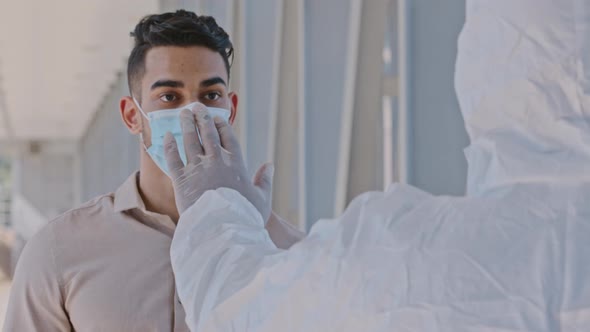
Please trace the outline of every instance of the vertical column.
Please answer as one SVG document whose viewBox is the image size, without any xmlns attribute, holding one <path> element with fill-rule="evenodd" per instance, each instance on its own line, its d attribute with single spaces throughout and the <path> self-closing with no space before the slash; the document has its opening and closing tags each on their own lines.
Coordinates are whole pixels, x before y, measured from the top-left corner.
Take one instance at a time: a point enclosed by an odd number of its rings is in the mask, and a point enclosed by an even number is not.
<svg viewBox="0 0 590 332">
<path fill-rule="evenodd" d="M 353 69 L 357 71 L 356 75 L 348 81 L 353 87 L 349 93 L 354 97 L 350 121 L 352 125 L 347 132 L 342 132 L 342 142 L 346 142 L 346 134 L 350 144 L 343 153 L 349 155 L 348 159 L 341 158 L 341 167 L 348 163 L 347 172 L 341 175 L 347 182 L 347 187 L 338 190 L 340 200 L 337 202 L 335 214 L 340 214 L 351 199 L 364 192 L 372 190 L 381 190 L 383 185 L 383 107 L 382 103 L 383 91 L 383 53 L 389 0 L 367 0 L 362 2 L 362 16 L 359 12 L 359 32 L 358 45 L 355 49 L 358 54 L 358 60 Z"/>
<path fill-rule="evenodd" d="M 247 111 L 247 117 L 243 118 L 246 122 L 246 129 L 247 145 L 245 149 L 247 153 L 247 163 L 250 170 L 253 174 L 262 163 L 268 161 L 271 154 L 268 149 L 273 125 L 271 121 L 275 106 L 275 96 L 278 88 L 275 75 L 277 66 L 277 48 L 281 46 L 279 38 L 281 30 L 281 14 L 282 10 L 281 1 L 271 0 L 260 0 L 253 2 L 247 2 L 248 6 L 245 7 L 245 14 L 247 18 L 245 25 L 245 36 L 244 41 L 247 47 L 241 51 L 245 53 L 245 66 L 244 71 L 246 79 L 247 92 L 247 99 L 244 103 Z"/>
<path fill-rule="evenodd" d="M 243 152 L 245 158 L 248 158 L 247 152 L 248 150 L 247 129 L 248 107 L 248 95 L 246 71 L 246 50 L 248 46 L 245 41 L 246 35 L 246 29 L 245 0 L 233 0 L 228 9 L 228 13 L 230 25 L 227 28 L 234 46 L 234 54 L 233 63 L 231 71 L 230 84 L 230 89 L 236 93 L 239 97 L 238 112 L 235 122 L 233 126 L 241 144 Z"/>
<path fill-rule="evenodd" d="M 305 229 L 305 170 L 303 166 L 305 161 L 304 140 L 305 120 L 304 97 L 304 51 L 303 0 L 288 0 L 282 2 L 282 34 L 278 36 L 280 48 L 277 53 L 280 59 L 274 77 L 278 89 L 274 106 L 274 119 L 270 120 L 274 123 L 269 142 L 272 155 L 271 159 L 275 162 L 275 177 L 273 191 L 274 210 L 280 215 L 292 222 L 302 229 Z"/>
<path fill-rule="evenodd" d="M 307 171 L 306 167 L 307 161 L 307 156 L 305 148 L 306 144 L 306 106 L 305 102 L 306 98 L 305 85 L 306 79 L 305 70 L 306 66 L 305 55 L 305 0 L 299 0 L 296 10 L 297 16 L 297 36 L 296 40 L 297 46 L 297 67 L 298 79 L 297 84 L 298 124 L 297 129 L 298 159 L 297 166 L 298 170 L 297 175 L 298 193 L 297 193 L 299 217 L 299 228 L 304 229 L 309 225 L 308 221 L 307 206 Z"/>
<path fill-rule="evenodd" d="M 307 215 L 305 219 L 311 222 L 334 215 L 337 186 L 337 176 L 340 163 L 342 119 L 345 102 L 345 83 L 347 79 L 347 67 L 351 50 L 350 26 L 352 19 L 353 0 L 328 0 L 322 1 L 306 0 L 304 24 L 305 28 L 305 132 L 303 133 L 305 141 L 305 158 Z"/>
<path fill-rule="evenodd" d="M 398 81 L 399 85 L 398 98 L 398 127 L 399 131 L 397 137 L 398 167 L 399 182 L 406 184 L 410 181 L 410 168 L 411 162 L 410 151 L 410 129 L 411 125 L 409 120 L 410 98 L 409 92 L 410 88 L 410 66 L 411 64 L 409 54 L 410 50 L 409 37 L 409 17 L 411 13 L 409 9 L 411 0 L 397 0 L 397 27 L 398 63 L 399 77 Z"/>
<path fill-rule="evenodd" d="M 351 0 L 350 4 L 348 24 L 348 34 L 347 49 L 345 55 L 346 61 L 345 70 L 343 98 L 340 134 L 339 156 L 338 163 L 336 189 L 335 191 L 336 195 L 334 203 L 334 215 L 340 214 L 345 208 L 347 201 L 350 161 L 353 122 L 355 119 L 355 111 L 357 69 L 359 57 L 360 35 L 363 0 Z"/>
<path fill-rule="evenodd" d="M 399 19 L 398 8 L 399 0 L 388 0 L 388 7 L 386 17 L 386 27 L 383 54 L 383 145 L 383 189 L 385 189 L 393 182 L 402 182 L 401 175 L 402 165 L 407 159 L 400 155 L 399 141 L 400 143 L 399 134 L 401 131 L 399 117 L 399 108 L 400 96 L 399 92 L 400 78 L 399 66 L 400 52 L 403 48 L 399 43 L 398 23 Z"/>
</svg>

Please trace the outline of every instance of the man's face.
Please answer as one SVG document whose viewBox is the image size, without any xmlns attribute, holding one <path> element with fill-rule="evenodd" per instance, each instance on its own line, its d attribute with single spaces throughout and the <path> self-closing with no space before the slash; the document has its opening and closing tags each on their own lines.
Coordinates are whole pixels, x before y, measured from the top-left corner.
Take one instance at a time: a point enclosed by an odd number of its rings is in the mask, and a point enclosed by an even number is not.
<svg viewBox="0 0 590 332">
<path fill-rule="evenodd" d="M 147 113 L 159 110 L 178 108 L 197 101 L 207 106 L 227 109 L 231 110 L 230 124 L 235 119 L 237 99 L 233 94 L 228 92 L 228 74 L 222 56 L 218 53 L 207 48 L 198 46 L 192 47 L 184 47 L 166 46 L 164 47 L 155 47 L 147 52 L 145 62 L 145 73 L 141 82 L 141 108 Z M 143 135 L 146 146 L 151 146 L 151 134 L 148 121 L 144 118 Z"/>
</svg>

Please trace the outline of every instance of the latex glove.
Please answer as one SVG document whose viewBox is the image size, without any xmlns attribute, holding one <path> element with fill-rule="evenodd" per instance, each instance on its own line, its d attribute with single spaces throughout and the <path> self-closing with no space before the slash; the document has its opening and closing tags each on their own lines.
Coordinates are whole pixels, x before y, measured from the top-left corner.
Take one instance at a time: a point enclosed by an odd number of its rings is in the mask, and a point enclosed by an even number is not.
<svg viewBox="0 0 590 332">
<path fill-rule="evenodd" d="M 165 155 L 173 183 L 177 208 L 181 214 L 198 200 L 206 191 L 224 187 L 234 189 L 240 193 L 253 204 L 262 216 L 263 220 L 268 221 L 271 212 L 272 194 L 272 180 L 274 172 L 273 164 L 264 164 L 250 181 L 242 155 L 240 146 L 231 126 L 219 117 L 212 118 L 203 104 L 197 104 L 192 111 L 184 110 L 180 114 L 187 164 L 182 163 L 175 139 L 171 133 L 167 133 L 165 137 Z M 198 128 L 202 143 L 199 140 L 196 128 Z"/>
</svg>

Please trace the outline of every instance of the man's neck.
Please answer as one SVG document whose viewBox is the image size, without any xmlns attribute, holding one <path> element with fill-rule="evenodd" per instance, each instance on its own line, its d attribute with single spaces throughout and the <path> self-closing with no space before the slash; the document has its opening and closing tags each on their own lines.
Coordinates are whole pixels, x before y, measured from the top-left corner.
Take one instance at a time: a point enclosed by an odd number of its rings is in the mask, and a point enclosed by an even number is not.
<svg viewBox="0 0 590 332">
<path fill-rule="evenodd" d="M 143 201 L 148 211 L 169 216 L 176 224 L 179 218 L 178 211 L 175 202 L 174 190 L 170 178 L 160 170 L 156 164 L 151 159 L 144 150 L 141 151 L 140 170 L 138 188 Z"/>
</svg>

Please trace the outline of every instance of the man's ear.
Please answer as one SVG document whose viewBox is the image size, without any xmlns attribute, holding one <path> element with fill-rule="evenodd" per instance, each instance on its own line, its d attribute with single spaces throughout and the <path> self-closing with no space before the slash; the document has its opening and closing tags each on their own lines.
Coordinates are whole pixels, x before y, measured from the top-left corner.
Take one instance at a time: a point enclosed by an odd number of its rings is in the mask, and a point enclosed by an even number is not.
<svg viewBox="0 0 590 332">
<path fill-rule="evenodd" d="M 232 125 L 233 125 L 237 115 L 238 105 L 238 97 L 236 93 L 235 92 L 231 92 L 230 94 L 229 92 L 229 96 L 231 104 L 231 110 L 230 108 L 231 114 L 229 120 L 229 124 Z"/>
<path fill-rule="evenodd" d="M 135 135 L 140 134 L 142 130 L 141 114 L 138 108 L 133 99 L 129 96 L 124 96 L 126 97 L 122 97 L 119 104 L 121 117 L 123 122 L 130 132 Z"/>
</svg>

